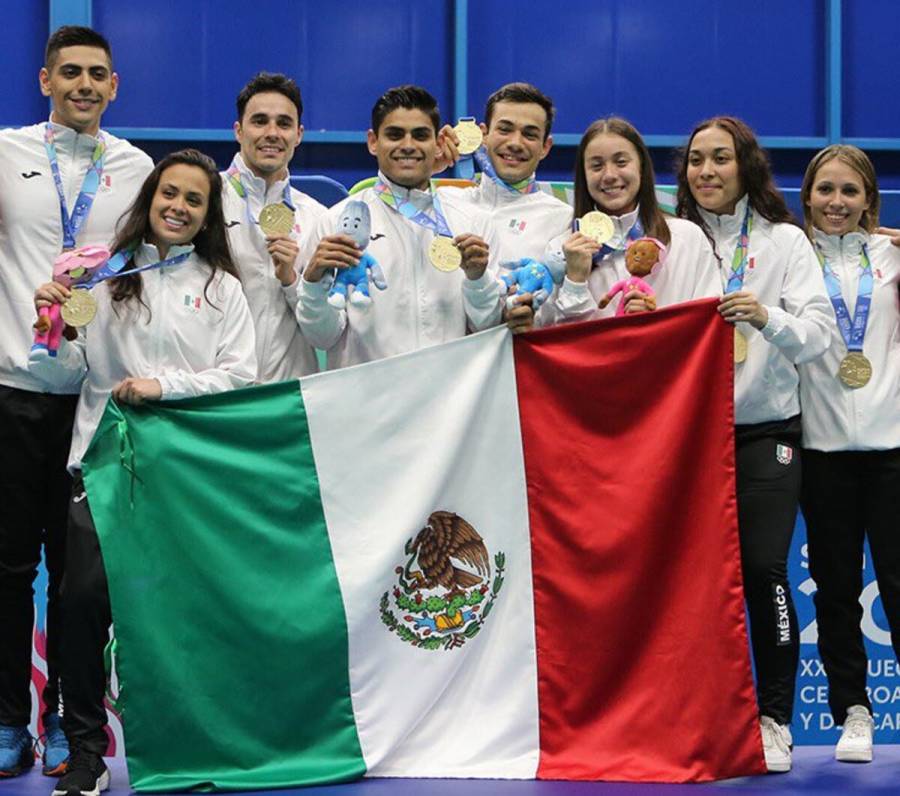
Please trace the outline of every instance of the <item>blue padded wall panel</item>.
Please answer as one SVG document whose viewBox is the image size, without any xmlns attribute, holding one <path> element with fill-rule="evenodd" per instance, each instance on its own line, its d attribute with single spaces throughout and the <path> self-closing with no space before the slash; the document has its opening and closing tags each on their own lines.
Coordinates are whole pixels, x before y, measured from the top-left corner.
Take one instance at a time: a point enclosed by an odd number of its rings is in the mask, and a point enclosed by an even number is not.
<svg viewBox="0 0 900 796">
<path fill-rule="evenodd" d="M 257 70 L 281 71 L 297 79 L 304 97 L 304 126 L 310 130 L 367 129 L 372 104 L 388 86 L 417 81 L 433 91 L 444 108 L 452 106 L 452 7 L 450 1 L 419 3 L 349 0 L 328 4 L 311 0 L 282 3 L 248 3 L 244 0 L 93 0 L 94 26 L 110 38 L 116 53 L 117 68 L 123 81 L 120 96 L 105 118 L 106 126 L 198 128 L 231 127 L 235 116 L 234 100 L 239 90 Z"/>
<path fill-rule="evenodd" d="M 897 38 L 900 27 L 900 3 L 895 0 L 845 0 L 843 10 L 843 136 L 875 138 L 879 137 L 900 138 L 900 49 Z"/>
<path fill-rule="evenodd" d="M 762 136 L 824 136 L 824 4 L 819 0 L 758 0 L 750 5 L 742 0 L 680 0 L 674 3 L 663 0 L 568 0 L 564 3 L 524 2 L 513 8 L 498 0 L 480 0 L 469 5 L 469 108 L 480 115 L 488 94 L 504 82 L 522 80 L 532 81 L 552 96 L 558 109 L 556 132 L 580 133 L 598 116 L 614 113 L 627 117 L 645 134 L 686 134 L 698 120 L 717 113 L 734 113 L 746 118 Z"/>
<path fill-rule="evenodd" d="M 14 12 L 5 14 L 0 29 L 0 60 L 5 78 L 3 109 L 0 113 L 0 126 L 5 127 L 32 124 L 46 119 L 49 114 L 49 101 L 39 93 L 38 73 L 43 63 L 43 53 L 48 34 L 49 20 L 49 10 L 47 0 L 16 0 Z"/>
</svg>

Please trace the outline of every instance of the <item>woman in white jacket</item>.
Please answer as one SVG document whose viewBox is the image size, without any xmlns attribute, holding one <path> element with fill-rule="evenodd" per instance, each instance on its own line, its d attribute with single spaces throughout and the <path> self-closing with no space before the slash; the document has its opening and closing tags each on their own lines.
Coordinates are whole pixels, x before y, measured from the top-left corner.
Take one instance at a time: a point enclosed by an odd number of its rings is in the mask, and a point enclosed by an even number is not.
<svg viewBox="0 0 900 796">
<path fill-rule="evenodd" d="M 865 153 L 853 146 L 833 145 L 819 152 L 809 165 L 800 191 L 807 231 L 817 251 L 824 283 L 837 317 L 831 325 L 831 346 L 824 356 L 800 367 L 803 413 L 804 467 L 801 503 L 807 527 L 810 573 L 818 586 L 815 595 L 819 650 L 828 680 L 830 708 L 836 724 L 844 726 L 834 754 L 839 761 L 870 762 L 873 754 L 873 723 L 866 688 L 867 660 L 860 624 L 864 540 L 868 538 L 880 594 L 896 654 L 900 657 L 900 545 L 897 540 L 900 515 L 900 250 L 884 235 L 877 234 L 880 199 L 875 169 Z"/>
<path fill-rule="evenodd" d="M 787 558 L 798 508 L 800 481 L 800 408 L 797 364 L 819 357 L 829 344 L 832 318 L 814 251 L 774 185 L 769 162 L 750 128 L 740 120 L 722 115 L 699 124 L 691 135 L 678 171 L 678 214 L 700 225 L 715 245 L 724 295 L 718 311 L 734 328 L 736 485 L 743 574 L 756 672 L 761 732 L 769 771 L 790 771 L 792 746 L 790 731 L 799 648 L 799 634 L 787 576 Z"/>
<path fill-rule="evenodd" d="M 90 290 L 97 303 L 96 318 L 80 332 L 61 343 L 58 355 L 34 364 L 38 376 L 52 382 L 82 382 L 68 467 L 74 479 L 67 538 L 67 573 L 63 583 L 63 688 L 66 708 L 63 722 L 71 752 L 68 768 L 57 789 L 61 793 L 96 792 L 108 786 L 109 774 L 101 758 L 106 748 L 103 652 L 111 620 L 107 582 L 96 532 L 80 472 L 81 460 L 96 429 L 110 393 L 117 401 L 130 404 L 215 393 L 251 384 L 256 376 L 255 342 L 251 316 L 228 249 L 221 200 L 221 180 L 213 161 L 194 149 L 168 155 L 149 175 L 124 220 L 113 247 L 113 263 L 121 264 L 120 276 L 101 282 Z M 34 302 L 37 308 L 67 301 L 71 292 L 56 282 L 37 289 Z"/>
<path fill-rule="evenodd" d="M 591 211 L 598 210 L 606 214 L 612 222 L 613 234 L 604 246 L 581 232 L 565 233 L 550 241 L 544 255 L 544 262 L 554 261 L 565 274 L 563 282 L 537 312 L 536 325 L 541 326 L 613 316 L 620 301 L 625 302 L 628 314 L 693 299 L 718 296 L 720 292 L 716 262 L 709 241 L 695 224 L 663 214 L 656 201 L 654 171 L 650 154 L 639 132 L 627 121 L 618 117 L 606 117 L 593 122 L 584 133 L 576 154 L 574 181 L 575 218 L 580 218 Z M 644 280 L 654 289 L 652 297 L 634 289 L 601 310 L 597 304 L 615 283 L 630 276 L 625 266 L 625 249 L 628 241 L 650 235 L 667 247 L 665 263 L 655 268 Z M 511 309 L 508 314 L 508 324 L 514 332 L 526 331 L 532 324 L 531 308 L 526 304 Z"/>
</svg>

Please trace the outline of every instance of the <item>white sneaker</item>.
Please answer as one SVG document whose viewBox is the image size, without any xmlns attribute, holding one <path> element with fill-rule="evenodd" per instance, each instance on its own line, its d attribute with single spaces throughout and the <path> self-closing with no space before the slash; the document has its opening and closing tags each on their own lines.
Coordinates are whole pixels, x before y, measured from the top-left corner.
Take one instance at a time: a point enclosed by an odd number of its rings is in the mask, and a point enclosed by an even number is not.
<svg viewBox="0 0 900 796">
<path fill-rule="evenodd" d="M 854 705 L 848 709 L 841 736 L 835 748 L 835 760 L 843 762 L 871 762 L 873 758 L 873 720 L 868 709 L 861 705 Z"/>
<path fill-rule="evenodd" d="M 792 737 L 788 726 L 779 724 L 771 717 L 763 715 L 759 718 L 766 764 L 769 772 L 774 773 L 783 773 L 791 770 L 792 762 Z"/>
</svg>

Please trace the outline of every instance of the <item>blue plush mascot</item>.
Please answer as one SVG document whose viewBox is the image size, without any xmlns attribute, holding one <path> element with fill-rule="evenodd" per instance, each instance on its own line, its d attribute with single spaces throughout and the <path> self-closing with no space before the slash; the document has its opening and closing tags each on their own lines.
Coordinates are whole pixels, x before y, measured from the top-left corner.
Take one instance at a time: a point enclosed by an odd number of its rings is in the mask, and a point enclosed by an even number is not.
<svg viewBox="0 0 900 796">
<path fill-rule="evenodd" d="M 379 264 L 370 253 L 363 251 L 360 261 L 356 266 L 338 270 L 329 292 L 328 304 L 340 309 L 345 308 L 349 285 L 354 288 L 349 300 L 353 305 L 366 306 L 372 302 L 369 292 L 369 273 L 371 272 L 372 281 L 380 291 L 387 288 L 384 274 Z M 347 235 L 352 238 L 361 249 L 365 249 L 370 241 L 371 219 L 369 207 L 365 202 L 353 200 L 348 202 L 338 221 L 337 233 Z"/>
<path fill-rule="evenodd" d="M 502 271 L 500 277 L 508 292 L 513 286 L 517 287 L 515 293 L 507 298 L 507 305 L 510 309 L 518 303 L 517 298 L 526 293 L 531 293 L 533 298 L 533 309 L 536 311 L 552 293 L 554 286 L 561 283 L 565 274 L 565 262 L 563 258 L 547 257 L 547 264 L 530 258 L 525 258 L 515 261 L 506 261 L 500 264 Z"/>
</svg>

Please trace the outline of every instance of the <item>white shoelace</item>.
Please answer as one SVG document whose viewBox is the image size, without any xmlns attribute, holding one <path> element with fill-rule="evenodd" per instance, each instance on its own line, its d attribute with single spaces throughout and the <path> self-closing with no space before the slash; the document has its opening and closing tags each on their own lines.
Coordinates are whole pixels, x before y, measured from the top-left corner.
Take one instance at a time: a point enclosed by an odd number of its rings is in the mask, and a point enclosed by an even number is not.
<svg viewBox="0 0 900 796">
<path fill-rule="evenodd" d="M 849 737 L 854 738 L 867 737 L 871 733 L 870 720 L 867 716 L 858 716 L 848 717 L 844 725 L 844 733 Z"/>
</svg>

